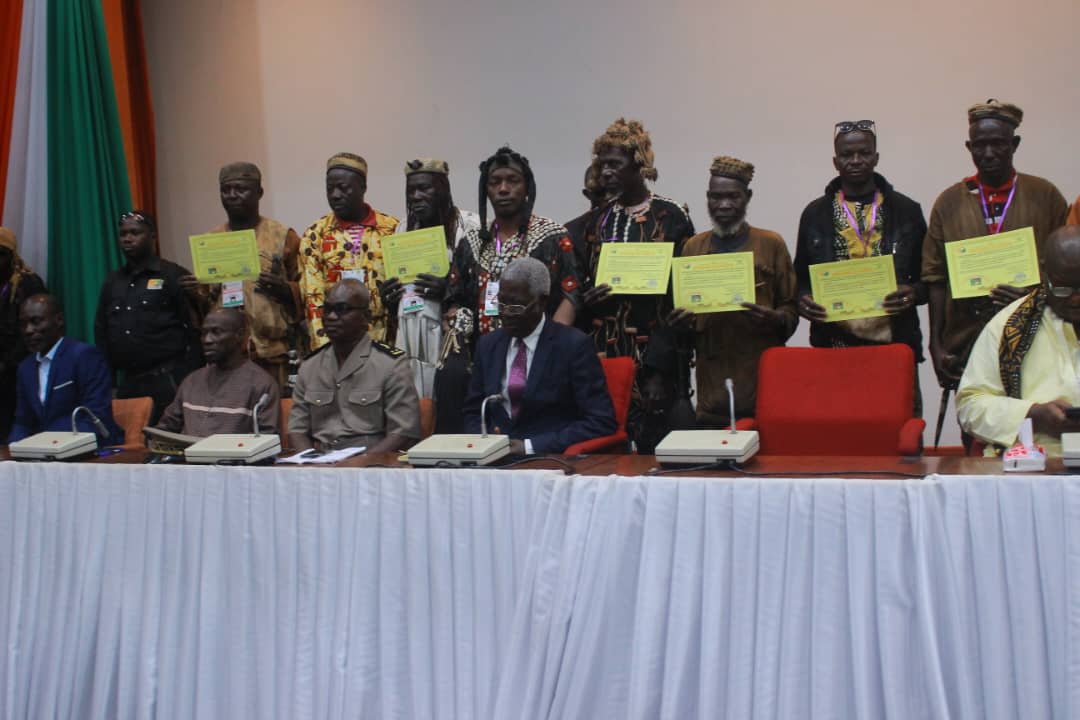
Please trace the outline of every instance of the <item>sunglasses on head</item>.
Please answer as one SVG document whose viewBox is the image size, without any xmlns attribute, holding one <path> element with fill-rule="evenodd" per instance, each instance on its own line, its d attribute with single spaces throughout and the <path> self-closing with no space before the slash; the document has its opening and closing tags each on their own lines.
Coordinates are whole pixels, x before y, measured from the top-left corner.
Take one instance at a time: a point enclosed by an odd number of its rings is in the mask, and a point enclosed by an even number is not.
<svg viewBox="0 0 1080 720">
<path fill-rule="evenodd" d="M 874 121 L 870 120 L 861 120 L 857 121 L 844 121 L 836 123 L 834 130 L 834 139 L 840 135 L 846 134 L 857 131 L 862 131 L 872 133 L 876 138 L 876 125 Z"/>
</svg>

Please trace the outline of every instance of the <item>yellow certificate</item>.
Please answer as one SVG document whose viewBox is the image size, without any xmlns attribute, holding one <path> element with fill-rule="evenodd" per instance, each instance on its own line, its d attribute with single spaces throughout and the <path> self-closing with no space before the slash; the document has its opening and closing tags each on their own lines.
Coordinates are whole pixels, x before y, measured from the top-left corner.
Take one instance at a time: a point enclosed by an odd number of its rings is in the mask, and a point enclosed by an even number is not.
<svg viewBox="0 0 1080 720">
<path fill-rule="evenodd" d="M 753 252 L 734 252 L 682 257 L 673 260 L 672 273 L 675 306 L 699 313 L 710 313 L 743 310 L 740 303 L 756 301 Z"/>
<path fill-rule="evenodd" d="M 945 247 L 951 293 L 954 299 L 987 296 L 994 286 L 1003 284 L 1022 287 L 1036 284 L 1041 280 L 1033 229 L 1027 227 L 1018 230 L 946 243 Z"/>
<path fill-rule="evenodd" d="M 813 300 L 826 309 L 827 321 L 834 321 L 883 316 L 887 314 L 883 307 L 884 297 L 897 290 L 893 260 L 891 255 L 816 264 L 809 267 Z"/>
<path fill-rule="evenodd" d="M 674 242 L 651 242 L 629 243 L 610 242 L 603 244 L 597 268 L 596 285 L 606 284 L 610 286 L 613 294 L 662 294 L 667 292 L 671 268 Z"/>
<path fill-rule="evenodd" d="M 412 283 L 418 274 L 425 273 L 437 276 L 445 276 L 450 270 L 444 227 L 436 226 L 390 236 L 382 238 L 382 247 L 384 268 L 388 277 L 397 277 L 401 283 Z"/>
<path fill-rule="evenodd" d="M 216 283 L 258 279 L 261 267 L 254 229 L 240 231 L 197 235 L 189 237 L 195 276 L 203 283 Z"/>
</svg>

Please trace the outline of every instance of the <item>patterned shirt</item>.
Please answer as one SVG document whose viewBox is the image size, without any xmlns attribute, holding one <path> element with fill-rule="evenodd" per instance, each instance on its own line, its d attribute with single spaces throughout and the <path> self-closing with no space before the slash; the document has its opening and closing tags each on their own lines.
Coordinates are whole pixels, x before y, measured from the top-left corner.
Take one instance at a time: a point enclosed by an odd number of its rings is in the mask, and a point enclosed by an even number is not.
<svg viewBox="0 0 1080 720">
<path fill-rule="evenodd" d="M 368 215 L 358 223 L 349 223 L 339 220 L 333 212 L 318 220 L 305 230 L 301 242 L 301 291 L 305 306 L 312 351 L 321 347 L 329 342 L 323 329 L 322 306 L 326 291 L 342 278 L 354 277 L 364 282 L 371 294 L 371 323 L 369 332 L 374 340 L 383 341 L 387 332 L 387 317 L 376 282 L 385 278 L 381 242 L 382 238 L 394 234 L 399 222 L 397 218 L 377 212 L 369 207 Z"/>
<path fill-rule="evenodd" d="M 495 242 L 482 243 L 478 229 L 471 229 L 457 247 L 451 267 L 448 294 L 450 304 L 459 306 L 453 329 L 470 338 L 476 328 L 481 335 L 500 327 L 497 305 L 488 302 L 489 284 L 498 282 L 503 271 L 513 260 L 523 257 L 534 257 L 548 266 L 551 277 L 551 287 L 546 313 L 553 314 L 564 298 L 569 299 L 576 307 L 580 306 L 580 279 L 573 246 L 565 228 L 549 219 L 534 215 L 530 219 L 524 241 L 517 237 L 501 244 L 501 252 Z"/>
</svg>

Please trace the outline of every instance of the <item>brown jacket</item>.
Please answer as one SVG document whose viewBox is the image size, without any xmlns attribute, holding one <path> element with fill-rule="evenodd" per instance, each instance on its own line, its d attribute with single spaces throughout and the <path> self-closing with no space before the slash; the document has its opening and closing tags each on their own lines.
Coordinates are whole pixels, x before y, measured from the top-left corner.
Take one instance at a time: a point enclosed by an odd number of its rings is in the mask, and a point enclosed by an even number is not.
<svg viewBox="0 0 1080 720">
<path fill-rule="evenodd" d="M 783 346 L 794 331 L 798 320 L 796 304 L 796 277 L 788 248 L 780 234 L 750 226 L 746 243 L 735 252 L 754 252 L 756 303 L 779 311 L 789 317 L 782 329 L 757 323 L 751 319 L 748 312 L 723 312 L 697 315 L 696 326 L 697 419 L 701 424 L 720 425 L 729 422 L 729 403 L 724 381 L 729 377 L 734 380 L 736 417 L 753 417 L 755 410 L 758 360 L 763 351 L 771 347 Z M 683 247 L 682 256 L 711 254 L 713 232 L 709 231 L 691 237 Z"/>
<path fill-rule="evenodd" d="M 987 231 L 978 190 L 961 181 L 947 188 L 935 201 L 923 247 L 922 279 L 926 284 L 945 283 L 947 290 L 947 300 L 942 340 L 944 350 L 966 360 L 967 353 L 985 324 L 1000 308 L 995 307 L 988 297 L 953 300 L 949 286 L 944 243 L 986 235 Z M 1065 222 L 1069 206 L 1060 191 L 1050 182 L 1038 177 L 1018 173 L 1015 197 L 1006 217 L 1003 232 L 1032 226 L 1039 255 L 1048 236 Z"/>
</svg>

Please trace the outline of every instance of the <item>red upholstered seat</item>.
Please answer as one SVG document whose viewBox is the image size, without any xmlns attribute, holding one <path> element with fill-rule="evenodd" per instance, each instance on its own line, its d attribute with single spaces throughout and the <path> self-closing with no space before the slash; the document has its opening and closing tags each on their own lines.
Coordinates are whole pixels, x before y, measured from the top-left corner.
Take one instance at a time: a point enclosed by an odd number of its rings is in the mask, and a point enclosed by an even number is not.
<svg viewBox="0 0 1080 720">
<path fill-rule="evenodd" d="M 608 390 L 612 401 L 617 428 L 614 434 L 577 443 L 567 448 L 564 454 L 571 455 L 611 451 L 625 451 L 628 440 L 626 426 L 636 369 L 633 359 L 626 357 L 617 358 L 601 358 L 601 364 L 604 372 Z"/>
<path fill-rule="evenodd" d="M 760 359 L 756 411 L 754 422 L 740 422 L 740 428 L 759 430 L 762 455 L 920 455 L 925 420 L 912 417 L 915 363 L 912 350 L 905 344 L 835 349 L 779 347 L 767 350 Z"/>
</svg>

